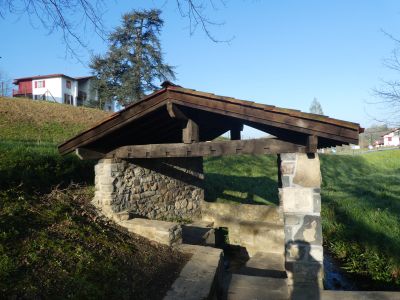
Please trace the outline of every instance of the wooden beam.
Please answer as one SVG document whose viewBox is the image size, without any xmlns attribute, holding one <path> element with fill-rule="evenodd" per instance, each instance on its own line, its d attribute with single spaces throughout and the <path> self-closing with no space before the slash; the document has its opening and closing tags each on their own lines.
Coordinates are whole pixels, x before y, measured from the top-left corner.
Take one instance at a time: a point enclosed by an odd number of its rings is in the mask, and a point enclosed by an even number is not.
<svg viewBox="0 0 400 300">
<path fill-rule="evenodd" d="M 122 159 L 133 158 L 153 158 L 176 157 L 191 157 L 214 156 L 245 154 L 251 154 L 256 155 L 267 154 L 288 153 L 299 152 L 306 153 L 306 147 L 274 139 L 253 139 L 251 140 L 225 141 L 199 142 L 199 143 L 186 144 L 182 143 L 166 144 L 134 145 L 121 147 L 107 154 L 106 157 L 113 158 L 113 157 Z"/>
<path fill-rule="evenodd" d="M 307 141 L 307 153 L 315 153 L 317 152 L 318 144 L 318 137 L 314 135 L 309 135 Z"/>
<path fill-rule="evenodd" d="M 182 133 L 182 137 L 183 143 L 188 144 L 190 144 L 194 142 L 199 142 L 199 128 L 197 124 L 191 119 L 190 118 L 187 122 L 185 129 L 184 127 Z"/>
<path fill-rule="evenodd" d="M 75 149 L 75 151 L 76 155 L 82 160 L 99 159 L 103 158 L 105 155 L 105 154 L 100 152 L 88 149 L 82 148 L 79 148 Z"/>
</svg>

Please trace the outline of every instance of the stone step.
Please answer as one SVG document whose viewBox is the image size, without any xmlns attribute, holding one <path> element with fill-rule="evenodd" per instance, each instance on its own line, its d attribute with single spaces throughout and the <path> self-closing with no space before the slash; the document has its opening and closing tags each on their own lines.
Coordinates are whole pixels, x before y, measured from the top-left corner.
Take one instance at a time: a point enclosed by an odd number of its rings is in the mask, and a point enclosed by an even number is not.
<svg viewBox="0 0 400 300">
<path fill-rule="evenodd" d="M 266 300 L 271 299 L 276 300 L 285 299 L 289 299 L 289 293 L 286 280 L 287 279 L 252 276 L 237 274 L 233 274 L 230 283 L 228 290 L 227 296 L 227 300 Z"/>
<path fill-rule="evenodd" d="M 220 294 L 219 289 L 222 272 L 222 250 L 220 249 L 195 245 L 190 245 L 182 244 L 177 248 L 181 251 L 185 253 L 191 254 L 191 258 L 182 270 L 178 278 L 177 278 L 164 298 L 164 300 L 174 300 L 183 299 L 188 300 L 211 299 L 216 299 L 216 296 Z"/>
<path fill-rule="evenodd" d="M 250 258 L 246 263 L 237 273 L 244 275 L 256 276 L 276 278 L 286 278 L 287 276 L 285 269 L 285 258 L 283 253 L 280 254 L 276 253 L 258 252 Z"/>
<path fill-rule="evenodd" d="M 133 219 L 125 220 L 119 222 L 119 225 L 126 228 L 130 232 L 140 235 L 146 238 L 169 246 L 181 244 L 182 242 L 182 229 L 180 225 L 176 223 L 157 220 L 152 220 L 140 218 L 135 218 Z"/>
</svg>

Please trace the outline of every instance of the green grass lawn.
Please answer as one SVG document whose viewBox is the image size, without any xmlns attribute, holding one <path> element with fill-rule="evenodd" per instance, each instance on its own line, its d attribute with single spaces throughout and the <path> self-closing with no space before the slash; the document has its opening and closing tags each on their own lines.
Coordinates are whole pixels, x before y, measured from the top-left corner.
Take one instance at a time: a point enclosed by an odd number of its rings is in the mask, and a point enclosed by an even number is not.
<svg viewBox="0 0 400 300">
<path fill-rule="evenodd" d="M 239 156 L 229 156 L 204 159 L 205 185 L 205 200 L 210 201 L 256 204 L 266 204 L 279 205 L 278 192 L 277 161 L 277 157 L 273 155 L 257 156 L 241 155 Z"/>
<path fill-rule="evenodd" d="M 400 150 L 392 150 L 365 154 L 358 156 L 343 156 L 321 155 L 321 169 L 323 177 L 322 194 L 322 209 L 323 231 L 326 246 L 333 253 L 335 257 L 340 258 L 345 269 L 351 272 L 371 278 L 379 284 L 393 284 L 400 285 Z"/>
<path fill-rule="evenodd" d="M 346 270 L 373 280 L 367 288 L 384 288 L 388 285 L 396 285 L 400 288 L 400 150 L 378 152 L 355 156 L 337 155 L 321 155 L 321 170 L 323 179 L 322 188 L 322 212 L 324 243 L 328 250 L 341 261 Z M 206 159 L 204 164 L 206 184 L 206 200 L 237 203 L 278 204 L 277 164 L 275 156 L 233 156 L 229 157 Z"/>
</svg>

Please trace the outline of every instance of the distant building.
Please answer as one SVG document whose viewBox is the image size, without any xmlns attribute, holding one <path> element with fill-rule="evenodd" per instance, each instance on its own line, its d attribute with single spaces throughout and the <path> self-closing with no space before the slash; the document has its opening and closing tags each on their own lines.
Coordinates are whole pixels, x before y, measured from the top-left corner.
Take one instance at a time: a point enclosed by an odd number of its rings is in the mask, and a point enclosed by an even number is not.
<svg viewBox="0 0 400 300">
<path fill-rule="evenodd" d="M 384 135 L 383 136 L 383 142 L 384 146 L 400 146 L 400 130 L 399 128 L 395 128 L 397 129 L 394 129 Z"/>
<path fill-rule="evenodd" d="M 82 106 L 84 102 L 97 101 L 98 98 L 97 91 L 93 89 L 93 76 L 79 77 L 72 77 L 62 74 L 52 74 L 48 75 L 41 75 L 14 79 L 13 84 L 17 85 L 17 89 L 13 90 L 13 97 L 24 97 L 36 100 L 46 100 L 76 106 Z M 114 111 L 114 104 L 111 102 L 105 104 L 103 109 L 109 111 Z"/>
<path fill-rule="evenodd" d="M 383 137 L 379 139 L 374 141 L 373 146 L 377 148 L 380 147 L 384 146 L 384 142 Z"/>
</svg>

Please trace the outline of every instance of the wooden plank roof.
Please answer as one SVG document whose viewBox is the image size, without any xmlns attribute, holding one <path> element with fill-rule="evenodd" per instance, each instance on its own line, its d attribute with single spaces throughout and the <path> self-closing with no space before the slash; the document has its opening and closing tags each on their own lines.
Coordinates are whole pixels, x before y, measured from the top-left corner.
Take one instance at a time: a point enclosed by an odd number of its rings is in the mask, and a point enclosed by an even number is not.
<svg viewBox="0 0 400 300">
<path fill-rule="evenodd" d="M 175 105 L 199 125 L 200 141 L 212 140 L 227 131 L 242 125 L 247 125 L 271 134 L 282 140 L 302 145 L 306 143 L 308 136 L 313 135 L 318 137 L 318 147 L 325 147 L 353 143 L 358 144 L 358 135 L 362 130 L 358 124 L 328 117 L 264 104 L 211 94 L 181 87 L 167 82 L 163 84 L 163 88 L 155 92 L 141 100 L 112 115 L 96 125 L 59 145 L 60 154 L 66 154 L 78 148 L 84 148 L 107 152 L 122 146 L 129 145 L 159 144 L 166 143 L 178 143 L 182 141 L 182 120 L 171 117 L 167 110 L 168 105 Z"/>
</svg>

